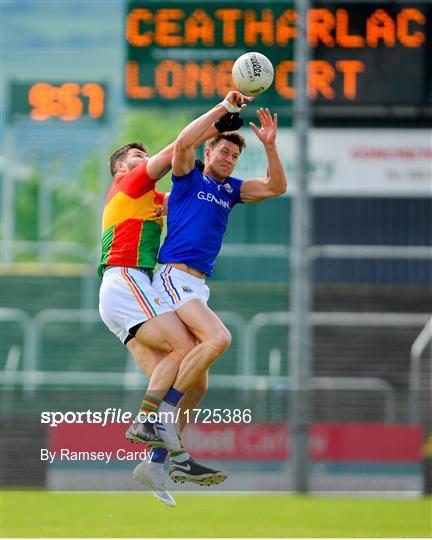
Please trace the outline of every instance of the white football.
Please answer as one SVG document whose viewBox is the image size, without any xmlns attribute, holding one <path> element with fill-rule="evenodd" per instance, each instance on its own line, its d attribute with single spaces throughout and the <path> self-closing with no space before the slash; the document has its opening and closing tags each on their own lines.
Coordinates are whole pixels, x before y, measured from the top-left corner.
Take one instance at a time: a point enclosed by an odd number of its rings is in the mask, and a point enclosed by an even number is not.
<svg viewBox="0 0 432 540">
<path fill-rule="evenodd" d="M 269 88 L 273 81 L 274 75 L 273 65 L 267 57 L 258 52 L 247 52 L 238 58 L 235 62 L 232 69 L 232 75 L 235 83 L 240 92 L 247 96 L 255 96 L 260 94 Z"/>
</svg>

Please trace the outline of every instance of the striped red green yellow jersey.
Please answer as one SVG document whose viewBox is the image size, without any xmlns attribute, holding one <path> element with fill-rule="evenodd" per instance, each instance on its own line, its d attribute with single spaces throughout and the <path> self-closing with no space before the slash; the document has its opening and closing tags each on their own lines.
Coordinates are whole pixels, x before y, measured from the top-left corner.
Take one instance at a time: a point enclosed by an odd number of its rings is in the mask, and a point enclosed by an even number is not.
<svg viewBox="0 0 432 540">
<path fill-rule="evenodd" d="M 101 277 L 105 265 L 127 266 L 153 269 L 156 263 L 163 223 L 163 219 L 160 212 L 164 194 L 155 191 L 156 179 L 150 178 L 147 172 L 147 160 L 130 171 L 115 178 L 108 192 L 102 219 L 102 254 L 100 263 L 98 267 L 98 273 Z"/>
</svg>

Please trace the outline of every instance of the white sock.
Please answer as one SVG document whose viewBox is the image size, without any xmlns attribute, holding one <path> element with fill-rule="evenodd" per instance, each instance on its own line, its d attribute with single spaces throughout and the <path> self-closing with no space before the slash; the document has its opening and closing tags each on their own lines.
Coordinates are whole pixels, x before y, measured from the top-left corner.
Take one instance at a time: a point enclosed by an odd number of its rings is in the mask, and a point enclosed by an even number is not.
<svg viewBox="0 0 432 540">
<path fill-rule="evenodd" d="M 143 461 L 144 464 L 150 467 L 163 467 L 164 463 L 154 462 L 150 461 L 150 462 L 147 461 Z"/>
<path fill-rule="evenodd" d="M 181 463 L 187 461 L 190 457 L 188 453 L 184 451 L 181 454 L 170 457 L 171 460 L 177 463 Z"/>
<path fill-rule="evenodd" d="M 170 452 L 177 452 L 182 450 L 181 446 L 175 427 L 175 421 L 178 415 L 178 408 L 163 401 L 162 401 L 159 408 L 159 413 L 164 413 L 159 416 L 159 421 L 155 424 L 159 435 L 165 443 Z"/>
</svg>

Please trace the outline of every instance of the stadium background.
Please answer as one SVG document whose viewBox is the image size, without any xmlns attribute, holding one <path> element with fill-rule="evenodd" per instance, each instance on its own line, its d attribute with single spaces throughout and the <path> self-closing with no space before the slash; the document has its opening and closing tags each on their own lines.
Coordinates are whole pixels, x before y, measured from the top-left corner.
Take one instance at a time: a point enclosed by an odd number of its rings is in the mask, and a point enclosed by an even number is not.
<svg viewBox="0 0 432 540">
<path fill-rule="evenodd" d="M 146 380 L 97 317 L 98 278 L 95 274 L 103 199 L 110 181 L 105 161 L 113 148 L 130 140 L 143 140 L 153 152 L 172 140 L 186 122 L 218 100 L 217 87 L 196 86 L 194 92 L 176 85 L 177 70 L 186 61 L 224 63 L 250 49 L 262 50 L 276 63 L 292 60 L 292 47 L 279 45 L 259 32 L 248 43 L 234 42 L 224 48 L 221 34 L 213 45 L 171 46 L 161 38 L 153 48 L 128 46 L 125 36 L 126 13 L 141 7 L 161 13 L 162 8 L 151 2 L 74 2 L 3 1 L 2 204 L 1 354 L 2 358 L 2 486 L 61 489 L 137 489 L 130 477 L 131 464 L 117 463 L 108 469 L 81 463 L 47 465 L 40 460 L 40 447 L 61 447 L 64 441 L 79 440 L 77 449 L 85 449 L 93 434 L 64 426 L 50 430 L 40 424 L 40 411 L 116 407 L 134 410 Z M 364 81 L 358 73 L 353 98 L 339 75 L 312 99 L 311 160 L 310 169 L 312 221 L 313 342 L 310 485 L 313 492 L 418 494 L 424 489 L 425 471 L 430 465 L 425 442 L 431 431 L 430 299 L 431 183 L 430 157 L 431 86 L 430 26 L 413 19 L 409 31 L 425 29 L 425 42 L 403 42 L 399 12 L 410 7 L 431 21 L 431 2 L 319 2 L 313 7 L 325 9 L 324 18 L 343 8 L 350 14 L 351 33 L 365 36 L 365 20 L 380 6 L 395 23 L 395 44 L 391 45 L 391 29 L 373 45 L 354 48 L 317 44 L 312 55 L 333 67 L 341 58 L 364 62 L 367 69 Z M 211 304 L 233 333 L 233 347 L 212 367 L 210 389 L 202 407 L 252 408 L 253 426 L 233 434 L 231 426 L 192 426 L 188 440 L 195 455 L 226 468 L 234 480 L 225 490 L 288 491 L 293 487 L 289 456 L 289 369 L 287 312 L 290 298 L 289 254 L 292 186 L 283 198 L 234 210 L 211 287 Z M 286 86 L 275 87 L 256 104 L 271 104 L 281 114 L 280 149 L 292 185 L 293 153 L 292 112 Z M 177 63 L 151 99 L 126 96 L 125 63 L 143 57 L 141 86 L 151 85 L 155 71 L 166 58 Z M 27 101 L 31 87 L 40 82 L 58 88 L 65 83 L 79 83 L 81 103 L 65 121 L 62 98 L 47 98 L 47 86 L 39 86 L 34 108 Z M 247 177 L 264 171 L 263 155 L 248 136 L 249 147 L 238 170 Z M 293 6 L 286 2 L 249 2 L 240 9 L 264 16 L 267 9 L 278 17 Z M 114 448 L 122 431 L 100 432 L 102 446 Z M 166 7 L 195 11 L 193 4 L 168 2 Z M 210 15 L 217 7 L 209 2 L 200 6 Z M 412 377 L 417 355 L 420 361 L 417 379 Z M 224 64 L 216 74 L 222 80 L 228 64 Z M 51 109 L 36 113 L 37 105 Z M 169 191 L 169 178 L 161 184 Z M 178 33 L 171 28 L 164 37 Z"/>
</svg>

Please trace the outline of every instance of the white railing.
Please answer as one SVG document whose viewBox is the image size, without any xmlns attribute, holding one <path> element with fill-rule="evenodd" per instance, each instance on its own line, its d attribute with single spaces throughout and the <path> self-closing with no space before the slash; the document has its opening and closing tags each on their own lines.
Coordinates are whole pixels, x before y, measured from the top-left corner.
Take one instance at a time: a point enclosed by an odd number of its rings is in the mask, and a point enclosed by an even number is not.
<svg viewBox="0 0 432 540">
<path fill-rule="evenodd" d="M 27 242 L 16 241 L 0 243 L 1 248 L 6 251 L 20 253 L 30 251 L 37 253 L 39 257 L 46 261 L 55 253 L 72 254 L 80 258 L 85 265 L 82 276 L 81 305 L 83 309 L 92 309 L 96 308 L 95 302 L 97 290 L 99 286 L 99 280 L 96 275 L 96 268 L 99 258 L 99 248 L 89 249 L 78 242 Z M 432 249 L 428 246 L 399 246 L 377 245 L 317 245 L 309 247 L 308 254 L 311 264 L 322 258 L 345 259 L 374 259 L 425 260 L 432 259 Z M 218 257 L 227 258 L 256 258 L 261 257 L 279 259 L 288 261 L 291 253 L 289 246 L 282 244 L 223 244 Z"/>
<path fill-rule="evenodd" d="M 2 384 L 8 385 L 21 384 L 25 386 L 25 390 L 31 392 L 43 384 L 64 384 L 88 386 L 95 385 L 107 386 L 116 385 L 129 389 L 142 388 L 143 384 L 147 379 L 144 375 L 136 376 L 143 372 L 135 370 L 134 363 L 129 361 L 129 351 L 125 348 L 126 360 L 126 370 L 117 372 L 104 372 L 45 370 L 40 367 L 41 349 L 44 331 L 47 325 L 54 323 L 65 323 L 69 322 L 89 324 L 103 324 L 98 311 L 89 309 L 77 310 L 50 309 L 39 312 L 34 318 L 30 318 L 26 313 L 19 310 L 3 309 L 1 320 L 12 322 L 19 322 L 22 326 L 25 351 L 22 371 L 2 370 Z M 235 338 L 238 344 L 237 362 L 245 355 L 244 338 L 246 323 L 243 317 L 236 313 L 228 311 L 216 312 L 229 328 L 236 330 Z"/>
<path fill-rule="evenodd" d="M 336 376 L 318 377 L 312 376 L 309 380 L 309 385 L 308 390 L 316 390 L 332 392 L 344 390 L 345 391 L 363 391 L 368 392 L 372 391 L 381 393 L 383 395 L 385 404 L 384 413 L 384 421 L 387 423 L 396 423 L 396 399 L 394 387 L 389 382 L 384 379 L 376 377 L 350 377 Z M 211 386 L 217 388 L 236 389 L 240 388 L 245 390 L 266 391 L 273 390 L 290 392 L 296 390 L 293 384 L 291 376 L 259 375 L 211 375 Z"/>
<path fill-rule="evenodd" d="M 12 262 L 17 255 L 32 253 L 36 254 L 39 261 L 47 262 L 53 255 L 58 254 L 73 255 L 79 258 L 84 263 L 89 261 L 89 251 L 87 247 L 80 243 L 75 241 L 21 241 L 16 240 L 12 241 L 0 241 L 0 251 L 9 254 L 9 258 L 8 263 Z"/>
<path fill-rule="evenodd" d="M 0 313 L 0 320 L 4 322 L 14 322 L 21 325 L 23 337 L 23 359 L 22 370 L 18 371 L 15 350 L 11 361 L 6 363 L 1 379 L 2 384 L 8 386 L 22 385 L 26 391 L 33 391 L 40 385 L 56 385 L 63 384 L 83 386 L 116 386 L 128 389 L 141 389 L 148 380 L 131 359 L 127 350 L 126 370 L 116 372 L 102 372 L 51 370 L 45 370 L 38 364 L 41 357 L 41 346 L 45 329 L 49 324 L 56 323 L 80 322 L 86 324 L 102 324 L 97 310 L 44 310 L 32 318 L 21 310 L 4 308 Z M 283 312 L 258 313 L 247 323 L 238 313 L 229 312 L 218 312 L 218 316 L 236 333 L 235 338 L 237 344 L 237 373 L 230 375 L 215 374 L 211 376 L 211 385 L 216 388 L 238 388 L 254 390 L 264 390 L 279 389 L 294 390 L 290 377 L 281 375 L 277 370 L 267 375 L 257 375 L 257 345 L 261 328 L 272 326 L 289 326 L 292 320 L 291 314 Z M 334 312 L 317 312 L 311 314 L 311 322 L 312 326 L 365 327 L 400 327 L 405 326 L 424 327 L 412 348 L 412 359 L 410 381 L 411 411 L 418 411 L 413 390 L 418 389 L 418 369 L 419 359 L 430 337 L 430 315 L 424 314 L 366 313 Z M 342 377 L 311 377 L 309 389 L 326 391 L 345 390 L 377 391 L 383 394 L 385 401 L 385 421 L 395 422 L 395 397 L 393 387 L 384 379 L 373 377 Z M 415 412 L 411 413 L 411 419 L 418 419 Z"/>
<path fill-rule="evenodd" d="M 394 327 L 411 326 L 418 327 L 424 325 L 429 316 L 428 314 L 365 313 L 339 312 L 317 312 L 311 314 L 311 326 L 322 327 L 330 326 L 345 327 Z M 383 393 L 386 405 L 385 416 L 387 422 L 394 422 L 396 417 L 395 392 L 391 384 L 383 378 L 359 377 L 312 377 L 311 382 L 312 388 L 326 390 L 374 390 Z M 292 315 L 285 312 L 268 312 L 257 314 L 248 322 L 246 338 L 246 358 L 251 358 L 250 362 L 243 362 L 241 370 L 246 377 L 253 377 L 257 370 L 256 366 L 258 334 L 261 328 L 272 326 L 284 326 L 289 327 L 292 322 Z M 290 386 L 288 377 L 288 387 L 292 390 L 296 390 Z M 259 381 L 262 388 L 263 379 Z M 280 376 L 276 380 L 280 383 Z"/>
<path fill-rule="evenodd" d="M 428 246 L 415 246 L 363 245 L 316 245 L 309 248 L 308 253 L 311 260 L 315 260 L 319 258 L 375 259 L 388 259 L 423 260 L 432 259 L 432 249 Z"/>
<path fill-rule="evenodd" d="M 220 252 L 218 256 L 221 257 L 243 258 L 254 257 L 267 257 L 288 259 L 290 253 L 290 249 L 288 246 L 281 244 L 223 244 Z"/>
<path fill-rule="evenodd" d="M 12 384 L 16 381 L 18 382 L 20 376 L 18 372 L 18 363 L 22 356 L 25 361 L 30 361 L 35 352 L 34 344 L 35 340 L 35 330 L 34 319 L 30 317 L 27 313 L 22 310 L 13 308 L 1 308 L 0 309 L 0 322 L 5 323 L 14 323 L 20 325 L 23 338 L 22 355 L 20 350 L 18 361 L 11 362 L 9 357 L 5 364 L 4 368 L 0 374 L 0 380 L 2 384 Z M 13 349 L 14 345 L 9 350 L 8 356 Z"/>
<path fill-rule="evenodd" d="M 430 246 L 402 246 L 380 245 L 347 245 L 325 244 L 311 246 L 308 251 L 308 256 L 312 260 L 319 258 L 363 258 L 386 259 L 432 259 L 432 250 Z M 56 253 L 72 254 L 79 257 L 84 262 L 98 260 L 99 248 L 91 249 L 76 241 L 16 241 L 0 241 L 0 250 L 7 250 L 14 255 L 32 252 L 45 259 Z M 232 244 L 224 244 L 218 256 L 235 258 L 260 257 L 288 258 L 290 254 L 290 247 L 284 244 L 251 244 L 236 243 Z"/>
<path fill-rule="evenodd" d="M 380 245 L 348 245 L 325 244 L 311 246 L 308 250 L 308 257 L 312 263 L 319 258 L 368 259 L 389 259 L 422 260 L 432 259 L 432 250 L 430 246 L 402 246 Z M 290 257 L 291 253 L 289 246 L 282 244 L 224 244 L 218 256 L 236 258 L 261 257 L 267 257 L 287 259 Z"/>
<path fill-rule="evenodd" d="M 423 352 L 432 340 L 432 317 L 430 317 L 412 345 L 410 352 L 409 388 L 409 402 L 410 422 L 413 424 L 418 424 L 420 419 L 419 410 L 419 401 L 418 394 L 420 390 L 421 376 L 421 361 Z M 430 357 L 431 365 L 429 387 L 429 391 L 432 392 L 432 357 Z"/>
<path fill-rule="evenodd" d="M 365 327 L 394 327 L 409 326 L 419 327 L 424 325 L 430 315 L 428 314 L 406 314 L 384 313 L 328 312 L 315 312 L 311 314 L 310 322 L 312 326 Z M 246 351 L 247 357 L 242 365 L 241 372 L 250 375 L 256 374 L 257 365 L 253 362 L 257 356 L 256 352 L 257 346 L 257 335 L 260 329 L 267 326 L 285 326 L 289 327 L 292 322 L 292 315 L 286 312 L 263 312 L 255 315 L 249 322 L 246 331 Z M 249 362 L 247 358 L 254 360 Z"/>
<path fill-rule="evenodd" d="M 355 259 L 389 259 L 422 260 L 432 259 L 432 250 L 430 246 L 402 246 L 380 245 L 347 245 L 326 244 L 311 246 L 308 250 L 309 260 L 313 262 L 320 258 Z M 93 276 L 93 266 L 97 264 L 100 254 L 99 247 L 90 249 L 78 242 L 72 241 L 61 241 L 57 242 L 47 241 L 15 241 L 11 242 L 1 241 L 0 250 L 12 252 L 12 261 L 15 255 L 30 252 L 36 253 L 40 259 L 46 260 L 56 253 L 72 254 L 80 258 L 82 262 L 89 265 L 89 274 Z M 235 243 L 231 244 L 223 244 L 218 257 L 237 258 L 251 258 L 264 257 L 284 259 L 288 260 L 291 253 L 290 246 L 283 244 L 254 244 Z"/>
</svg>

